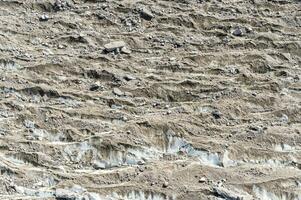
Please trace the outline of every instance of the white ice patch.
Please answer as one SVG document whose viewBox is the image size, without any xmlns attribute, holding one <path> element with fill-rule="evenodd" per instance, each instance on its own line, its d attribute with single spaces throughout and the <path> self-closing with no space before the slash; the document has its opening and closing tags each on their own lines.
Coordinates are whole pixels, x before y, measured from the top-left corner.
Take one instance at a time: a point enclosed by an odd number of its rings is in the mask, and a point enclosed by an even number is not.
<svg viewBox="0 0 301 200">
<path fill-rule="evenodd" d="M 64 148 L 63 157 L 64 155 L 65 159 L 69 159 L 74 162 L 78 162 L 82 160 L 83 157 L 87 151 L 95 149 L 87 142 L 86 141 L 78 144 L 68 145 Z"/>
<path fill-rule="evenodd" d="M 274 146 L 275 151 L 282 152 L 293 152 L 295 151 L 295 147 L 293 147 L 287 144 L 278 144 Z"/>
<path fill-rule="evenodd" d="M 237 161 L 238 164 L 243 164 L 245 163 L 257 165 L 266 166 L 277 168 L 281 168 L 288 167 L 295 168 L 293 161 L 288 161 L 273 159 L 264 159 L 260 160 L 255 160 L 241 161 Z"/>
<path fill-rule="evenodd" d="M 15 189 L 17 193 L 21 194 L 25 196 L 37 197 L 42 198 L 50 198 L 54 196 L 54 192 L 46 189 L 44 190 L 45 189 L 36 190 L 27 188 L 20 186 L 14 186 Z"/>
<path fill-rule="evenodd" d="M 167 135 L 167 145 L 166 152 L 171 154 L 175 154 L 180 152 L 184 153 L 189 156 L 198 158 L 202 164 L 213 166 L 221 166 L 221 161 L 219 155 L 216 153 L 211 153 L 207 151 L 196 149 L 190 144 L 183 139 L 178 137 L 174 137 L 170 135 Z"/>
<path fill-rule="evenodd" d="M 132 191 L 124 195 L 119 194 L 115 193 L 112 194 L 105 197 L 104 200 L 174 200 L 177 198 L 173 197 L 169 197 L 163 194 L 155 193 L 151 192 L 137 191 Z"/>
<path fill-rule="evenodd" d="M 125 148 L 124 150 L 106 149 L 97 149 L 91 145 L 86 141 L 85 142 L 68 145 L 64 148 L 63 155 L 65 159 L 70 160 L 74 162 L 79 162 L 84 160 L 87 152 L 89 152 L 92 157 L 90 161 L 94 164 L 95 168 L 102 169 L 120 166 L 123 165 L 133 165 L 145 162 L 151 160 L 159 159 L 162 153 L 157 150 L 153 148 L 135 147 Z"/>
<path fill-rule="evenodd" d="M 296 168 L 296 166 L 294 163 L 296 160 L 293 156 L 288 160 L 268 159 L 252 159 L 246 160 L 248 159 L 240 160 L 233 160 L 229 158 L 229 152 L 226 150 L 224 154 L 222 159 L 222 163 L 224 167 L 232 167 L 246 164 L 257 165 L 272 167 L 277 168 L 282 168 L 287 167 Z"/>
<path fill-rule="evenodd" d="M 253 191 L 256 197 L 260 199 L 261 200 L 300 200 L 301 198 L 301 194 L 296 194 L 284 192 L 280 194 L 276 194 L 272 192 L 267 191 L 266 189 L 261 187 L 255 186 L 253 186 Z"/>
<path fill-rule="evenodd" d="M 16 70 L 21 69 L 21 66 L 14 62 L 15 61 L 10 60 L 0 59 L 0 69 L 8 70 L 12 71 Z"/>
</svg>

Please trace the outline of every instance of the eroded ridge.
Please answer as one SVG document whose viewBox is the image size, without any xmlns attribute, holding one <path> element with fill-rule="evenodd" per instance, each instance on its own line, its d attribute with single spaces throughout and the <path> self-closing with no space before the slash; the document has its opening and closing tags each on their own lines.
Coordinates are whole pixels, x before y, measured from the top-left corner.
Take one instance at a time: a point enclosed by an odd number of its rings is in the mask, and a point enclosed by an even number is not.
<svg viewBox="0 0 301 200">
<path fill-rule="evenodd" d="M 0 199 L 22 199 L 113 200 L 117 199 L 140 200 L 227 199 L 299 200 L 301 192 L 301 145 L 300 108 L 301 102 L 300 65 L 301 3 L 296 0 L 252 0 L 248 1 L 228 0 L 217 1 L 197 0 L 158 0 L 154 1 L 112 0 L 0 0 Z"/>
</svg>

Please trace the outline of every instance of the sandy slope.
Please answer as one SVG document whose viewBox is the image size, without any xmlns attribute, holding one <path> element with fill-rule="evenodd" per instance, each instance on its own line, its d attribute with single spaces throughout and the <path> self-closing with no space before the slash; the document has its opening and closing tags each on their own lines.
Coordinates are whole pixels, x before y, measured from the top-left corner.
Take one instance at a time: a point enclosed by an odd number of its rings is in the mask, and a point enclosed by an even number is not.
<svg viewBox="0 0 301 200">
<path fill-rule="evenodd" d="M 301 2 L 297 0 L 221 0 L 217 1 L 187 0 L 146 0 L 142 1 L 126 0 L 73 0 L 66 1 L 36 0 L 0 0 L 0 199 L 146 199 L 150 200 L 173 199 L 230 199 L 301 200 L 301 67 Z"/>
</svg>

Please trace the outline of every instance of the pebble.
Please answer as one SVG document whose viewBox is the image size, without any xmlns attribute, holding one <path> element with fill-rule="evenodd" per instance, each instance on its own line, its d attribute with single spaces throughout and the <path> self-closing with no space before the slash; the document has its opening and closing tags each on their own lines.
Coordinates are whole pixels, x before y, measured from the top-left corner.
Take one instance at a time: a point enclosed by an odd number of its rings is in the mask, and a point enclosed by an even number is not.
<svg viewBox="0 0 301 200">
<path fill-rule="evenodd" d="M 163 184 L 163 188 L 167 188 L 169 185 L 169 184 L 166 180 Z"/>
<path fill-rule="evenodd" d="M 199 179 L 199 183 L 203 183 L 206 182 L 206 178 L 204 177 L 203 177 Z"/>
<path fill-rule="evenodd" d="M 121 48 L 121 53 L 126 54 L 131 54 L 131 50 L 124 46 L 124 47 Z"/>
<path fill-rule="evenodd" d="M 289 119 L 287 115 L 286 114 L 282 114 L 282 117 L 281 115 L 280 121 L 284 123 L 288 123 L 289 121 Z"/>
<path fill-rule="evenodd" d="M 95 83 L 91 85 L 89 89 L 91 90 L 89 91 L 95 91 L 101 88 L 101 85 L 99 83 Z"/>
<path fill-rule="evenodd" d="M 48 21 L 49 20 L 49 16 L 44 14 L 45 15 L 40 16 L 39 19 L 41 21 Z"/>
<path fill-rule="evenodd" d="M 27 128 L 33 129 L 34 127 L 35 129 L 35 123 L 29 120 L 25 120 L 24 122 L 24 126 Z"/>
<path fill-rule="evenodd" d="M 99 161 L 94 161 L 93 164 L 93 168 L 98 169 L 96 170 L 101 169 L 106 169 L 106 163 Z"/>
<path fill-rule="evenodd" d="M 143 8 L 140 13 L 140 16 L 144 19 L 149 21 L 150 20 L 155 17 L 154 16 L 151 12 L 152 11 L 147 10 L 149 9 Z"/>
<path fill-rule="evenodd" d="M 215 119 L 220 119 L 222 114 L 221 113 L 220 111 L 216 110 L 215 111 L 211 111 L 213 112 L 211 113 Z"/>
<path fill-rule="evenodd" d="M 127 81 L 135 80 L 135 77 L 134 77 L 130 75 L 125 75 L 123 78 Z"/>
<path fill-rule="evenodd" d="M 144 165 L 145 163 L 146 162 L 141 160 L 136 163 L 139 165 Z"/>
<path fill-rule="evenodd" d="M 243 36 L 243 30 L 241 28 L 237 28 L 231 33 L 235 36 Z"/>
<path fill-rule="evenodd" d="M 74 199 L 76 198 L 76 194 L 73 193 L 73 192 L 66 189 L 62 189 L 58 188 L 60 189 L 56 189 L 55 196 L 57 199 L 65 199 L 69 200 L 70 199 Z"/>
<path fill-rule="evenodd" d="M 124 95 L 124 91 L 123 93 L 120 89 L 117 88 L 114 88 L 113 91 L 114 94 L 118 96 L 123 96 Z"/>
<path fill-rule="evenodd" d="M 145 170 L 145 166 L 138 166 L 138 170 L 141 172 L 144 172 Z"/>
<path fill-rule="evenodd" d="M 111 52 L 116 50 L 120 50 L 121 49 L 126 45 L 124 41 L 116 41 L 109 43 L 105 45 L 104 46 L 104 47 L 107 52 Z"/>
</svg>

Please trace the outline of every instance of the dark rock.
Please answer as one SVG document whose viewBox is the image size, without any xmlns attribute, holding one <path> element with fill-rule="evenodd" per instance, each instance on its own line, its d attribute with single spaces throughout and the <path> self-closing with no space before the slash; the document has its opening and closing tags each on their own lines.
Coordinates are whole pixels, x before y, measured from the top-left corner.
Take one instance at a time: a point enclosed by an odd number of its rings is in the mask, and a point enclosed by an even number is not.
<svg viewBox="0 0 301 200">
<path fill-rule="evenodd" d="M 216 111 L 212 111 L 212 113 L 211 113 L 215 119 L 220 119 L 222 114 L 221 113 L 220 111 L 214 110 Z"/>
<path fill-rule="evenodd" d="M 237 28 L 231 33 L 235 36 L 243 36 L 244 35 L 244 31 L 240 28 Z"/>
<path fill-rule="evenodd" d="M 146 20 L 150 20 L 155 17 L 154 16 L 152 13 L 150 13 L 152 12 L 146 9 L 144 7 L 140 12 L 141 19 L 142 18 Z"/>
</svg>

